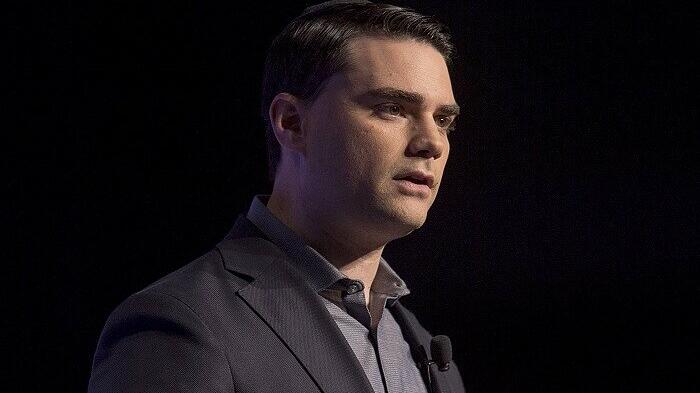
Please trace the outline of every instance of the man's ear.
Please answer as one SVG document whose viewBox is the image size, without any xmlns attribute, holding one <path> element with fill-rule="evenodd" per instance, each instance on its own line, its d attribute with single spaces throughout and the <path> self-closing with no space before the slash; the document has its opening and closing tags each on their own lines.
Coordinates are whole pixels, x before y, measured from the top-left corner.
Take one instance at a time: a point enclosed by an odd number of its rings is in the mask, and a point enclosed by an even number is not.
<svg viewBox="0 0 700 393">
<path fill-rule="evenodd" d="M 278 93 L 271 102 L 269 109 L 269 117 L 273 132 L 281 146 L 290 150 L 303 153 L 305 149 L 305 136 L 302 127 L 303 106 L 304 102 L 292 94 L 286 93 Z"/>
</svg>

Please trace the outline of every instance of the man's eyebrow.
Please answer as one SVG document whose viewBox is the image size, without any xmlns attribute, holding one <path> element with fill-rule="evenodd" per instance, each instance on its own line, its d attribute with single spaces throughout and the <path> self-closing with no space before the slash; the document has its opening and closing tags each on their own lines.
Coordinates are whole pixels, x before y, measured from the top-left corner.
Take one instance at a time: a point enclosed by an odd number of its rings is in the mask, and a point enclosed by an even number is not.
<svg viewBox="0 0 700 393">
<path fill-rule="evenodd" d="M 379 88 L 372 89 L 363 94 L 363 96 L 387 99 L 399 100 L 417 105 L 422 105 L 425 101 L 424 96 L 418 93 L 403 90 L 389 87 L 381 87 Z M 457 116 L 460 112 L 460 107 L 456 104 L 446 104 L 438 107 L 438 112 L 450 116 Z"/>
</svg>

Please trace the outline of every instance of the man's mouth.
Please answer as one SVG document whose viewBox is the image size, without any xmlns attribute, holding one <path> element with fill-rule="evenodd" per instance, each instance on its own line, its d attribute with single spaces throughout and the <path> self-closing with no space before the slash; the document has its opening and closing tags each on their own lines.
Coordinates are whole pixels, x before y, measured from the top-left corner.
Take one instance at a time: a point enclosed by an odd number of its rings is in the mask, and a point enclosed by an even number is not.
<svg viewBox="0 0 700 393">
<path fill-rule="evenodd" d="M 432 189 L 434 184 L 434 176 L 428 173 L 420 171 L 411 171 L 409 172 L 403 173 L 395 177 L 394 176 L 394 180 L 401 180 L 409 182 L 414 184 L 426 186 Z"/>
<path fill-rule="evenodd" d="M 428 173 L 420 171 L 409 171 L 398 175 L 394 178 L 398 183 L 400 191 L 405 194 L 425 198 L 430 197 L 434 182 L 434 177 Z"/>
</svg>

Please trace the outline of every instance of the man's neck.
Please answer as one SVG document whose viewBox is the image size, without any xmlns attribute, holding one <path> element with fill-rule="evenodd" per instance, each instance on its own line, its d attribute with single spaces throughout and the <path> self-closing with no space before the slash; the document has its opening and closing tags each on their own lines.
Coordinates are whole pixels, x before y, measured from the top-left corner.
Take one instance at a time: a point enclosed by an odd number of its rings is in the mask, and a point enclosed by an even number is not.
<svg viewBox="0 0 700 393">
<path fill-rule="evenodd" d="M 271 213 L 303 239 L 305 243 L 312 247 L 331 263 L 342 273 L 351 279 L 362 281 L 364 288 L 365 302 L 369 302 L 370 289 L 374 280 L 385 244 L 369 244 L 356 242 L 363 237 L 340 231 L 331 224 L 312 219 L 306 215 L 302 209 L 293 205 L 288 199 L 282 198 L 273 193 L 268 201 L 267 206 Z"/>
</svg>

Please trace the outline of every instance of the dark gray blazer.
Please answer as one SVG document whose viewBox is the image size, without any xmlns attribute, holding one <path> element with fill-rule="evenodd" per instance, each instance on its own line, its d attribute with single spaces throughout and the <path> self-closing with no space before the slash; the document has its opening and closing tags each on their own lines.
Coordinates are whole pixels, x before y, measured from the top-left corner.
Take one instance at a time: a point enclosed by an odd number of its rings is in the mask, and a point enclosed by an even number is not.
<svg viewBox="0 0 700 393">
<path fill-rule="evenodd" d="M 126 299 L 108 318 L 96 349 L 88 392 L 282 392 L 369 393 L 373 391 L 357 359 L 319 297 L 287 261 L 287 256 L 266 238 L 245 216 L 240 215 L 229 235 L 210 252 Z M 411 336 L 428 348 L 431 336 L 418 322 L 413 314 L 398 302 L 391 309 L 397 320 L 401 319 L 404 336 Z M 454 364 L 448 372 L 436 372 L 434 376 L 443 392 L 459 393 L 464 391 L 459 372 Z"/>
</svg>

